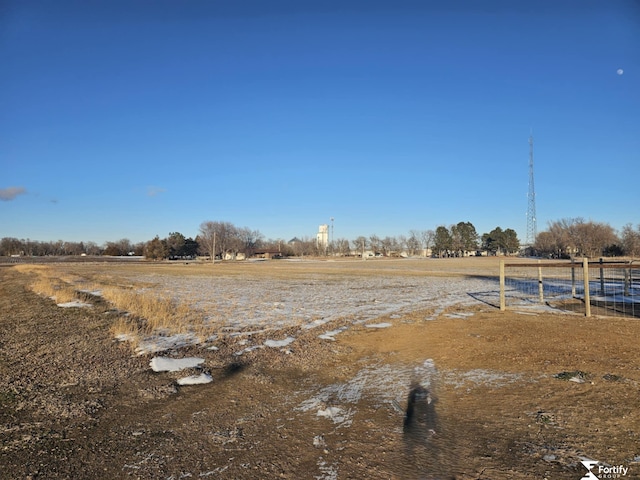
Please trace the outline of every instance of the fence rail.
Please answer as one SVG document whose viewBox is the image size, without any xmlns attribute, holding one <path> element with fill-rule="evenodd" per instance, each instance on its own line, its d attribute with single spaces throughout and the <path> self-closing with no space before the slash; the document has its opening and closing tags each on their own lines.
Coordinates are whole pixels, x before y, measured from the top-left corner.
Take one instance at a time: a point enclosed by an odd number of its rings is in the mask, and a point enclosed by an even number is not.
<svg viewBox="0 0 640 480">
<path fill-rule="evenodd" d="M 640 318 L 640 262 L 636 260 L 626 261 L 590 261 L 586 258 L 579 261 L 553 262 L 511 263 L 500 261 L 500 310 L 504 311 L 508 307 L 543 306 L 582 313 L 586 316 L 597 315 L 632 317 Z"/>
</svg>

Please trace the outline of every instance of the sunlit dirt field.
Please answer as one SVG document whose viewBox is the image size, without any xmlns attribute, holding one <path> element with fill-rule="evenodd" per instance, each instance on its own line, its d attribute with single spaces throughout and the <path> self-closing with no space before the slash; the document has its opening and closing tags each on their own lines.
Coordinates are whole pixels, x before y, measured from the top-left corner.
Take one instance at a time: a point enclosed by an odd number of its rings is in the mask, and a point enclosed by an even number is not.
<svg viewBox="0 0 640 480">
<path fill-rule="evenodd" d="M 30 289 L 36 273 L 10 266 L 0 267 L 0 461 L 2 478 L 216 478 L 579 479 L 587 473 L 580 460 L 590 459 L 627 469 L 624 478 L 640 478 L 640 445 L 638 320 L 553 313 L 548 311 L 504 312 L 469 295 L 479 289 L 496 288 L 497 259 L 470 258 L 433 260 L 310 261 L 300 262 L 267 261 L 226 264 L 57 264 L 47 266 L 79 290 L 91 290 L 81 298 L 92 307 L 64 308 Z M 115 339 L 113 326 L 125 315 L 96 292 L 107 285 L 124 287 L 149 295 L 170 295 L 203 317 L 197 341 L 165 343 L 166 351 L 136 351 L 132 342 Z M 181 372 L 153 372 L 148 364 L 156 356 L 203 359 L 199 367 Z M 214 381 L 200 385 L 177 385 L 185 375 L 207 373 Z"/>
</svg>

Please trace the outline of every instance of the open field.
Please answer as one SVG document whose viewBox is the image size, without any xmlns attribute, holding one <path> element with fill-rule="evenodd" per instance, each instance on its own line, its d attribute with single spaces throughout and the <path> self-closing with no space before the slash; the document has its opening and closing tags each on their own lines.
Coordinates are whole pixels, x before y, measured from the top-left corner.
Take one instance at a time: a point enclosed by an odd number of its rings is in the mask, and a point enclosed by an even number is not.
<svg viewBox="0 0 640 480">
<path fill-rule="evenodd" d="M 587 458 L 627 468 L 625 479 L 640 478 L 640 413 L 637 408 L 640 377 L 639 320 L 562 314 L 547 308 L 503 312 L 475 298 L 497 289 L 498 262 L 490 258 L 433 260 L 311 261 L 276 261 L 215 264 L 89 263 L 0 267 L 0 461 L 2 478 L 269 478 L 580 479 L 587 471 L 579 462 Z M 69 291 L 87 306 L 63 308 L 56 304 L 70 304 Z M 171 371 L 172 359 L 183 359 L 185 369 Z M 153 371 L 152 366 L 168 365 L 167 371 Z M 210 382 L 189 385 L 185 378 Z"/>
</svg>

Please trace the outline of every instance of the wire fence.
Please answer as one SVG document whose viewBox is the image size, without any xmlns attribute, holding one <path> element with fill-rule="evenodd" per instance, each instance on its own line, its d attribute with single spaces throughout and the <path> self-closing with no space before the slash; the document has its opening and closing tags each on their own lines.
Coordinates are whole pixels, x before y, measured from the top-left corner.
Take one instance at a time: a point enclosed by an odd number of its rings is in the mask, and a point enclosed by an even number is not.
<svg viewBox="0 0 640 480">
<path fill-rule="evenodd" d="M 527 308 L 548 308 L 579 313 L 589 316 L 595 315 L 640 318 L 640 261 L 589 261 L 585 259 L 581 261 L 525 263 L 509 263 L 502 261 L 500 265 L 500 309 Z"/>
</svg>

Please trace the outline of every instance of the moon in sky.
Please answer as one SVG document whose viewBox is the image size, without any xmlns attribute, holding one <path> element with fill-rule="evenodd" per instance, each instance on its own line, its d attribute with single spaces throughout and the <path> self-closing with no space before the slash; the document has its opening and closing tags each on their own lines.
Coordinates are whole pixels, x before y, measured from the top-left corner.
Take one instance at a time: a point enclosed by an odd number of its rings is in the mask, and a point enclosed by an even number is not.
<svg viewBox="0 0 640 480">
<path fill-rule="evenodd" d="M 624 71 L 622 68 L 618 68 L 616 73 L 619 75 L 623 75 Z"/>
</svg>

